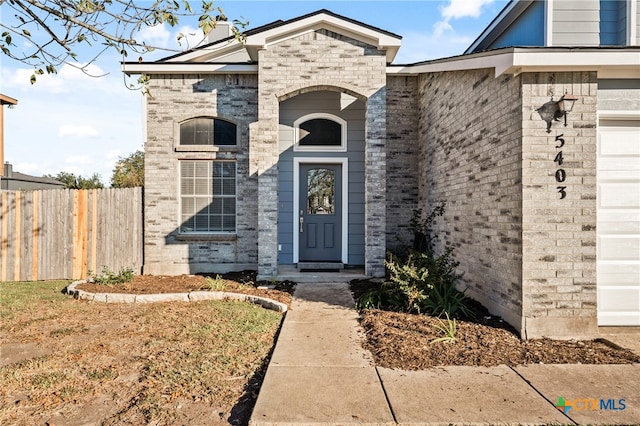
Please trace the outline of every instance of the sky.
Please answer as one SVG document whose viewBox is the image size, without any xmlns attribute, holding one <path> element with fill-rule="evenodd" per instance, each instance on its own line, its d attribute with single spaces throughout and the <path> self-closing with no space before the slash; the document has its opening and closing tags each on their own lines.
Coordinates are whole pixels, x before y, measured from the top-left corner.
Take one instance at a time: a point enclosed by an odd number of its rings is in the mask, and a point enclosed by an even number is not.
<svg viewBox="0 0 640 426">
<path fill-rule="evenodd" d="M 108 51 L 88 68 L 98 78 L 88 76 L 68 65 L 60 67 L 57 74 L 38 76 L 37 84 L 31 85 L 29 79 L 33 69 L 2 54 L 0 58 L 0 92 L 18 100 L 18 106 L 4 111 L 5 162 L 11 162 L 14 171 L 39 176 L 64 171 L 87 177 L 97 172 L 105 185 L 109 185 L 115 162 L 144 147 L 143 134 L 143 97 L 141 93 L 127 88 L 120 64 L 123 57 Z M 248 30 L 280 19 L 287 20 L 321 9 L 327 9 L 333 12 L 402 36 L 402 46 L 393 63 L 405 64 L 462 54 L 506 4 L 506 0 L 455 0 L 373 1 L 254 1 L 228 0 L 215 2 L 230 20 L 248 21 Z M 167 48 L 173 51 L 157 51 L 143 58 L 148 61 L 171 55 L 181 48 L 176 39 L 178 33 L 197 34 L 197 21 L 182 21 L 175 27 L 162 26 L 144 29 L 138 37 L 153 45 Z M 10 12 L 5 5 L 0 6 L 0 19 Z M 88 55 L 93 52 L 79 51 L 81 57 Z M 192 1 L 195 8 L 199 1 Z"/>
</svg>

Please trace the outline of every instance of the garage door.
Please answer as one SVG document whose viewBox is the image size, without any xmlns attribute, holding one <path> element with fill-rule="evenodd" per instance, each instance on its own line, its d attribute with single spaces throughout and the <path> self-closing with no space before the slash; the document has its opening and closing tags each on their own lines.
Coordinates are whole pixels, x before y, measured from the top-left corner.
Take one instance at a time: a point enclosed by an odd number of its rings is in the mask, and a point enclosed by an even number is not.
<svg viewBox="0 0 640 426">
<path fill-rule="evenodd" d="M 598 133 L 597 181 L 598 185 L 597 236 L 597 280 L 598 302 L 598 324 L 604 326 L 640 326 L 640 120 L 601 120 Z"/>
</svg>

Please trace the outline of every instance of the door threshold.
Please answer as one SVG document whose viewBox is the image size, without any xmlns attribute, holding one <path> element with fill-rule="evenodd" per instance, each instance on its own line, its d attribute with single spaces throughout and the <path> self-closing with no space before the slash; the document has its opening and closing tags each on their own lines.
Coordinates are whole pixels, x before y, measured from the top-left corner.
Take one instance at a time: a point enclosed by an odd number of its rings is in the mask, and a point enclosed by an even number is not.
<svg viewBox="0 0 640 426">
<path fill-rule="evenodd" d="M 337 270 L 332 270 L 332 272 L 324 272 L 320 271 L 304 272 L 300 270 L 294 265 L 280 265 L 278 268 L 277 280 L 283 281 L 288 280 L 300 283 L 341 283 L 348 282 L 355 279 L 362 279 L 366 278 L 364 268 L 360 267 L 354 268 L 348 268 Z"/>
<path fill-rule="evenodd" d="M 341 262 L 298 262 L 297 266 L 297 270 L 301 272 L 338 272 L 344 268 L 344 264 Z"/>
</svg>

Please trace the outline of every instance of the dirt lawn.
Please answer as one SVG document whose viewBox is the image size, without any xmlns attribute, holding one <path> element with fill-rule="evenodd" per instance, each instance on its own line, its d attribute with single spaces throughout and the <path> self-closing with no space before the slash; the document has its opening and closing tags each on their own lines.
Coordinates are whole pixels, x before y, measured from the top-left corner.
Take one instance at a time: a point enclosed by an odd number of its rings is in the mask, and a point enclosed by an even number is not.
<svg viewBox="0 0 640 426">
<path fill-rule="evenodd" d="M 43 290 L 49 293 L 43 300 L 32 300 L 16 309 L 5 309 L 8 290 L 7 283 L 2 283 L 3 308 L 0 342 L 2 349 L 0 369 L 0 425 L 85 425 L 89 424 L 120 425 L 160 424 L 164 425 L 247 424 L 262 380 L 283 314 L 242 302 L 217 302 L 130 304 L 105 304 L 74 300 L 60 293 L 65 283 Z M 142 277 L 137 277 L 127 291 L 140 292 L 178 292 L 209 288 L 211 284 L 202 277 Z M 251 275 L 214 280 L 215 286 L 226 290 L 262 295 L 288 303 L 291 295 L 286 290 L 258 290 L 251 281 Z M 102 286 L 101 291 L 126 291 L 120 286 Z"/>
</svg>

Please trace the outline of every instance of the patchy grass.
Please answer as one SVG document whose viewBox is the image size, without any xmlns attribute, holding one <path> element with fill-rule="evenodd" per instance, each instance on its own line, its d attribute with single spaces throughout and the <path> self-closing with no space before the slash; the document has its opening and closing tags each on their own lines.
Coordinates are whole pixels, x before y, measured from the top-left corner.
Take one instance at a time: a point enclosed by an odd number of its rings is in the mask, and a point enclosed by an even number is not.
<svg viewBox="0 0 640 426">
<path fill-rule="evenodd" d="M 195 422 L 205 424 L 243 424 L 247 422 L 259 387 L 282 315 L 248 303 L 236 302 L 163 303 L 151 304 L 101 304 L 74 300 L 60 293 L 67 282 L 42 283 L 1 283 L 2 323 L 0 327 L 0 342 L 4 348 L 0 372 L 0 424 L 63 424 L 80 420 L 100 424 L 187 424 Z"/>
<path fill-rule="evenodd" d="M 0 317 L 3 321 L 12 318 L 16 312 L 21 312 L 34 308 L 42 303 L 48 302 L 53 303 L 67 300 L 68 296 L 62 294 L 62 291 L 71 281 L 37 281 L 35 282 L 0 282 Z"/>
</svg>

